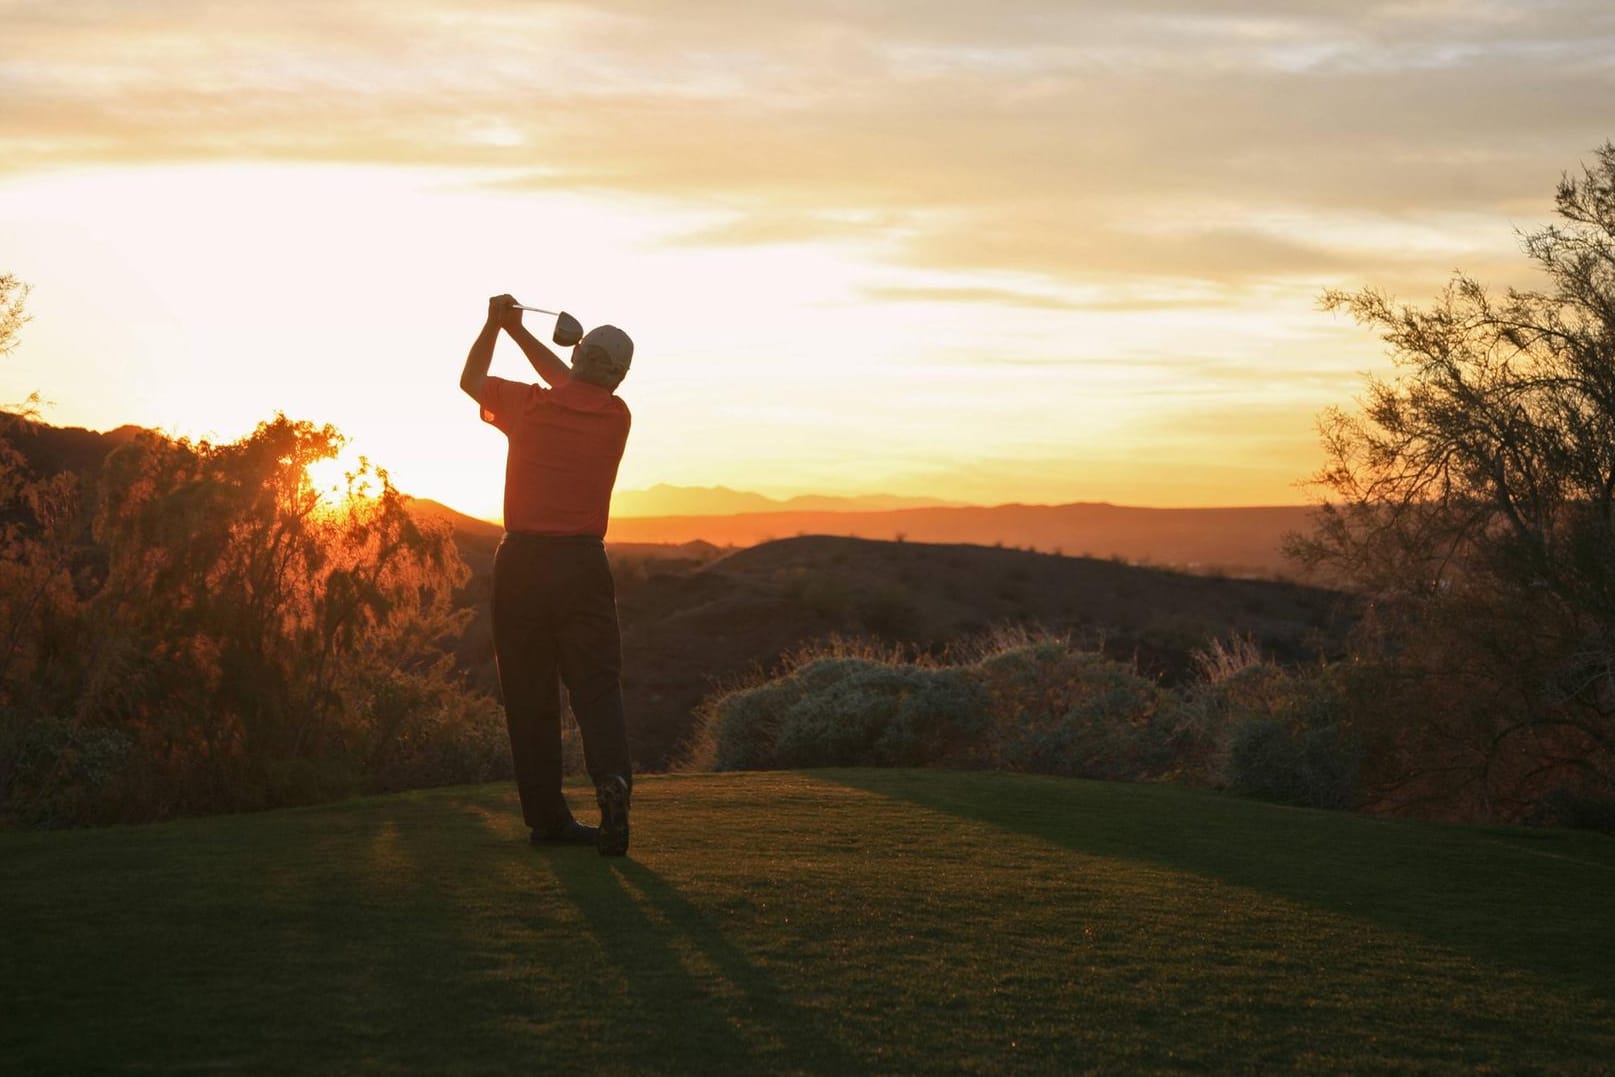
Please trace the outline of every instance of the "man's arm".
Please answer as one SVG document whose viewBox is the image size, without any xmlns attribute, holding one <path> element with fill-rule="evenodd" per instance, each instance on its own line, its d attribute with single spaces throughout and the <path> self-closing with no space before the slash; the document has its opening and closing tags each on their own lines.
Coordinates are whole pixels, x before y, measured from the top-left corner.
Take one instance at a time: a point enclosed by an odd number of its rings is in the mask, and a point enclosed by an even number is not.
<svg viewBox="0 0 1615 1077">
<path fill-rule="evenodd" d="M 508 294 L 490 298 L 487 319 L 478 336 L 469 350 L 460 379 L 460 388 L 480 404 L 480 392 L 487 377 L 505 308 L 516 301 Z"/>
<path fill-rule="evenodd" d="M 522 325 L 520 310 L 513 309 L 505 316 L 504 327 L 526 356 L 536 372 L 552 387 L 559 387 L 572 381 L 572 373 L 567 364 Z"/>
</svg>

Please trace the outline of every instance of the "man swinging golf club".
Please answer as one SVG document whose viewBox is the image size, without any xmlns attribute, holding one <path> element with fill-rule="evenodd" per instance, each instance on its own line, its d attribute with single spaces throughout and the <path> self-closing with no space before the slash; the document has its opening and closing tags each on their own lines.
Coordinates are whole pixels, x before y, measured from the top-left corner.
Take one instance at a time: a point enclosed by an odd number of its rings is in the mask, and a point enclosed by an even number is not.
<svg viewBox="0 0 1615 1077">
<path fill-rule="evenodd" d="M 630 411 L 614 391 L 629 369 L 633 348 L 631 338 L 613 326 L 598 326 L 577 340 L 576 322 L 563 314 L 556 341 L 576 344 L 570 367 L 521 325 L 521 309 L 510 294 L 490 298 L 486 322 L 467 355 L 459 386 L 481 405 L 481 416 L 508 438 L 503 510 L 506 531 L 495 556 L 492 608 L 495 651 L 522 810 L 533 844 L 593 844 L 602 855 L 624 855 L 628 849 L 631 775 L 620 681 L 621 650 L 612 576 L 603 545 L 612 490 L 630 427 Z M 602 817 L 598 828 L 577 822 L 562 793 L 559 683 L 565 682 Z M 487 375 L 500 329 L 509 333 L 549 388 Z"/>
</svg>

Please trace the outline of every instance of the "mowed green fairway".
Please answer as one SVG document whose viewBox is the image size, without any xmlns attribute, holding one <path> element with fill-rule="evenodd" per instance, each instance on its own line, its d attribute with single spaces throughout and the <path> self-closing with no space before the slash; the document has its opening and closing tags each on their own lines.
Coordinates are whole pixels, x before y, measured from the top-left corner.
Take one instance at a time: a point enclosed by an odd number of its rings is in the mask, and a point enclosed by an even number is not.
<svg viewBox="0 0 1615 1077">
<path fill-rule="evenodd" d="M 1615 841 L 1590 834 L 1428 826 L 1290 809 L 1176 789 L 981 773 L 829 771 L 641 778 L 636 788 L 631 859 L 608 861 L 586 849 L 532 850 L 506 786 L 447 789 L 300 810 L 91 831 L 0 835 L 0 1069 L 7 1073 L 174 1072 L 1014 1072 L 1225 1070 L 1600 1071 L 1615 1067 Z"/>
</svg>

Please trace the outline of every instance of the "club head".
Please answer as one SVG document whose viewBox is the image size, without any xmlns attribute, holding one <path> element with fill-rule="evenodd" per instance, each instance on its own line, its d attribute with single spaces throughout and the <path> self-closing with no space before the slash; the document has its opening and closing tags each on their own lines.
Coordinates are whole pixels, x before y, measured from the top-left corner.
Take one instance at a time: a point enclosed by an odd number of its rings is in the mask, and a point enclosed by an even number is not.
<svg viewBox="0 0 1615 1077">
<path fill-rule="evenodd" d="M 558 314 L 552 338 L 555 344 L 565 347 L 570 347 L 575 345 L 582 339 L 583 333 L 580 323 L 571 315 L 563 311 Z"/>
</svg>

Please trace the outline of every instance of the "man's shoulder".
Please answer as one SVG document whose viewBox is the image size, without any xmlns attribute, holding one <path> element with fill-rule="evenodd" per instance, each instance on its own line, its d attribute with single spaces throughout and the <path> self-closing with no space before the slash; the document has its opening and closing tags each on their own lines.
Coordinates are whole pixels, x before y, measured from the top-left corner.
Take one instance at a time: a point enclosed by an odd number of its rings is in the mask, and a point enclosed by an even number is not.
<svg viewBox="0 0 1615 1077">
<path fill-rule="evenodd" d="M 548 391 L 546 387 L 538 383 L 504 378 L 493 375 L 489 375 L 486 380 L 491 383 L 499 383 L 509 391 L 520 391 L 527 390 Z"/>
<path fill-rule="evenodd" d="M 625 401 L 613 392 L 582 382 L 573 382 L 557 388 L 554 399 L 557 404 L 581 411 L 609 414 L 617 413 L 628 415 L 628 407 Z"/>
<path fill-rule="evenodd" d="M 498 397 L 505 402 L 507 407 L 524 408 L 543 403 L 552 391 L 547 386 L 533 382 L 498 378 L 490 376 L 487 381 L 498 383 L 494 390 Z"/>
</svg>

